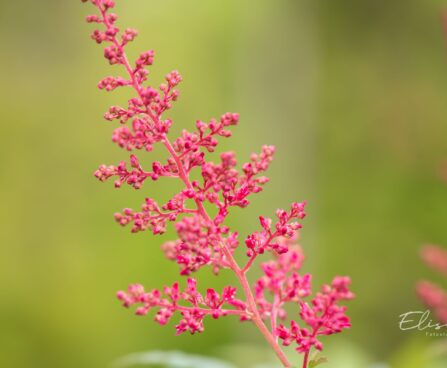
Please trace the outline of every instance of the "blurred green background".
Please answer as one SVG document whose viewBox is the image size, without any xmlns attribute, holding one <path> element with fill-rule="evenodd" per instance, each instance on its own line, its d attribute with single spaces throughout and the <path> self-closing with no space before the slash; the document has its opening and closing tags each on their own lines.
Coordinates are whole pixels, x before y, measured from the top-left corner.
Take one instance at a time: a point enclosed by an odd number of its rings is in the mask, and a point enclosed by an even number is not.
<svg viewBox="0 0 447 368">
<path fill-rule="evenodd" d="M 414 295 L 414 283 L 421 278 L 437 279 L 418 259 L 418 247 L 427 242 L 447 245 L 447 186 L 439 179 L 438 168 L 447 158 L 447 54 L 440 15 L 447 1 L 259 0 L 229 1 L 137 0 L 117 2 L 121 25 L 137 28 L 141 35 L 130 48 L 132 55 L 151 47 L 157 55 L 151 81 L 158 84 L 166 72 L 178 68 L 184 77 L 180 99 L 171 113 L 177 130 L 228 111 L 240 112 L 242 123 L 220 149 L 234 149 L 241 161 L 265 143 L 277 145 L 278 153 L 269 175 L 272 180 L 263 193 L 254 197 L 250 208 L 235 212 L 231 222 L 243 235 L 257 228 L 257 215 L 269 215 L 294 200 L 309 200 L 308 212 L 301 240 L 308 259 L 305 270 L 314 273 L 316 286 L 338 274 L 351 275 L 357 299 L 348 305 L 354 328 L 340 335 L 325 339 L 330 367 L 387 367 L 374 362 L 389 362 L 390 367 L 446 367 L 445 363 L 426 360 L 443 340 L 399 331 L 398 314 L 423 308 Z M 116 359 L 131 352 L 153 350 L 177 350 L 231 359 L 241 366 L 268 359 L 267 347 L 252 326 L 229 319 L 207 322 L 204 335 L 174 337 L 173 326 L 163 328 L 124 310 L 115 299 L 115 292 L 133 281 L 158 288 L 177 279 L 177 266 L 164 260 L 158 246 L 173 233 L 162 238 L 143 233 L 134 235 L 114 224 L 112 214 L 124 207 L 139 207 L 145 195 L 167 199 L 179 186 L 159 182 L 137 191 L 126 188 L 115 190 L 112 183 L 100 184 L 91 175 L 100 163 L 116 163 L 128 155 L 109 142 L 113 125 L 101 119 L 109 104 L 123 104 L 127 92 L 107 94 L 95 89 L 101 77 L 116 74 L 102 57 L 102 49 L 88 39 L 92 28 L 82 20 L 93 9 L 76 1 L 45 0 L 4 1 L 0 1 L 1 80 L 0 103 L 3 137 L 0 149 L 1 221 L 0 296 L 0 363 L 1 367 L 107 367 Z M 227 272 L 217 279 L 207 271 L 199 273 L 202 285 L 221 286 L 234 281 Z"/>
</svg>

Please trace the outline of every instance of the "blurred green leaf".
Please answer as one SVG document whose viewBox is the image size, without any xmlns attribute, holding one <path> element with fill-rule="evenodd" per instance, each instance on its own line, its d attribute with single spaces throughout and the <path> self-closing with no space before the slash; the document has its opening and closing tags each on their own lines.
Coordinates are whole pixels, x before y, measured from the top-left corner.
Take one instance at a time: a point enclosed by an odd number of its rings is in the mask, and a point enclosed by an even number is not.
<svg viewBox="0 0 447 368">
<path fill-rule="evenodd" d="M 309 368 L 313 368 L 318 366 L 320 365 L 328 362 L 328 359 L 325 357 L 320 357 L 316 356 L 316 357 L 311 360 L 310 360 L 309 364 Z"/>
<path fill-rule="evenodd" d="M 169 368 L 236 368 L 233 364 L 218 359 L 197 355 L 188 354 L 178 351 L 149 351 L 147 352 L 134 353 L 123 357 L 117 360 L 113 366 L 117 368 L 129 367 L 137 365 L 150 366 L 161 366 Z"/>
<path fill-rule="evenodd" d="M 410 339 L 395 352 L 390 361 L 390 367 L 395 368 L 416 368 L 420 367 L 429 368 L 443 368 L 447 366 L 447 355 L 446 351 L 447 343 L 446 339 L 432 340 L 420 336 L 416 336 Z"/>
</svg>

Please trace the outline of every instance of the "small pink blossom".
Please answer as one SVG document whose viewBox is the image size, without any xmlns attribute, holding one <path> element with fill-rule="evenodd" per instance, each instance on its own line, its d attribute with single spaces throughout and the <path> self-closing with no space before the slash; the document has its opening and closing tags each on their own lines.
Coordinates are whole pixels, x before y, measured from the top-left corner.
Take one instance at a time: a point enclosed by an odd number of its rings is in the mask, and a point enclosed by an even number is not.
<svg viewBox="0 0 447 368">
<path fill-rule="evenodd" d="M 104 89 L 107 91 L 111 91 L 117 88 L 118 87 L 126 86 L 130 84 L 131 84 L 131 82 L 120 77 L 116 77 L 110 76 L 101 80 L 98 84 L 98 88 L 100 89 Z"/>
<path fill-rule="evenodd" d="M 138 70 L 144 68 L 144 67 L 152 65 L 154 61 L 154 54 L 155 54 L 153 50 L 142 52 L 136 61 L 136 66 L 135 70 Z"/>
<path fill-rule="evenodd" d="M 122 45 L 124 45 L 128 43 L 133 41 L 137 36 L 138 35 L 138 31 L 134 29 L 128 28 L 126 28 L 123 33 L 122 36 Z"/>
</svg>

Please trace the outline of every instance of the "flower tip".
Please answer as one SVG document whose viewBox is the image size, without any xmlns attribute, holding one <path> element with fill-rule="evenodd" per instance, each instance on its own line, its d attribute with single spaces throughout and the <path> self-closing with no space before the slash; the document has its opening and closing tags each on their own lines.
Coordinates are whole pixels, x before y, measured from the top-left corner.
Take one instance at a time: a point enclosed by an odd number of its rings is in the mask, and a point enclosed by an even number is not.
<svg viewBox="0 0 447 368">
<path fill-rule="evenodd" d="M 141 307 L 136 309 L 135 314 L 141 316 L 147 315 L 148 312 L 147 308 L 143 307 Z"/>
</svg>

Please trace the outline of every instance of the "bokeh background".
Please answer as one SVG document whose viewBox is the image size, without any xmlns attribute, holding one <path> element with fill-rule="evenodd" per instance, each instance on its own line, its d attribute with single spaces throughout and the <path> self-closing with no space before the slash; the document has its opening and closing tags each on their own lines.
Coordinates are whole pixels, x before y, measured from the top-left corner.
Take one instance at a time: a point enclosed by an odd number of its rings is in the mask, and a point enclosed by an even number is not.
<svg viewBox="0 0 447 368">
<path fill-rule="evenodd" d="M 171 113 L 177 128 L 192 127 L 196 119 L 206 120 L 229 110 L 241 113 L 242 123 L 221 149 L 235 149 L 241 161 L 265 143 L 278 145 L 278 153 L 269 175 L 272 180 L 263 193 L 254 197 L 250 208 L 235 212 L 231 222 L 244 235 L 257 228 L 257 215 L 268 215 L 296 199 L 310 202 L 301 241 L 308 258 L 305 270 L 314 274 L 316 286 L 339 274 L 351 275 L 357 299 L 348 305 L 354 328 L 340 335 L 325 339 L 330 367 L 446 367 L 437 352 L 442 351 L 443 338 L 429 338 L 422 334 L 399 331 L 398 315 L 423 308 L 414 293 L 414 283 L 421 278 L 440 279 L 419 261 L 419 247 L 426 242 L 447 245 L 447 184 L 440 179 L 439 168 L 447 159 L 447 57 L 441 15 L 447 1 L 331 0 L 229 0 L 225 1 L 137 0 L 117 2 L 121 25 L 136 27 L 141 35 L 130 48 L 133 54 L 152 47 L 158 53 L 151 80 L 158 84 L 166 72 L 178 68 L 184 76 L 180 99 Z M 115 190 L 112 183 L 99 184 L 91 174 L 100 163 L 115 163 L 128 156 L 109 141 L 113 126 L 101 118 L 108 105 L 121 103 L 127 96 L 125 91 L 107 95 L 94 87 L 101 77 L 115 73 L 102 58 L 102 49 L 88 39 L 91 28 L 82 19 L 93 9 L 76 1 L 44 0 L 0 1 L 1 78 L 0 103 L 3 137 L 0 147 L 1 222 L 0 295 L 0 365 L 4 367 L 73 368 L 107 367 L 118 358 L 137 351 L 174 350 L 223 358 L 243 367 L 270 360 L 268 349 L 253 327 L 228 318 L 207 323 L 204 335 L 174 337 L 174 327 L 160 327 L 147 318 L 136 318 L 115 301 L 115 292 L 133 281 L 158 288 L 177 279 L 177 266 L 164 260 L 158 246 L 173 233 L 159 239 L 143 233 L 134 235 L 114 224 L 112 214 L 124 207 L 139 207 L 145 195 L 166 199 L 179 188 L 172 184 L 157 182 L 137 191 L 126 188 Z M 206 271 L 199 274 L 202 284 L 222 286 L 235 280 L 225 273 L 217 279 Z"/>
</svg>

